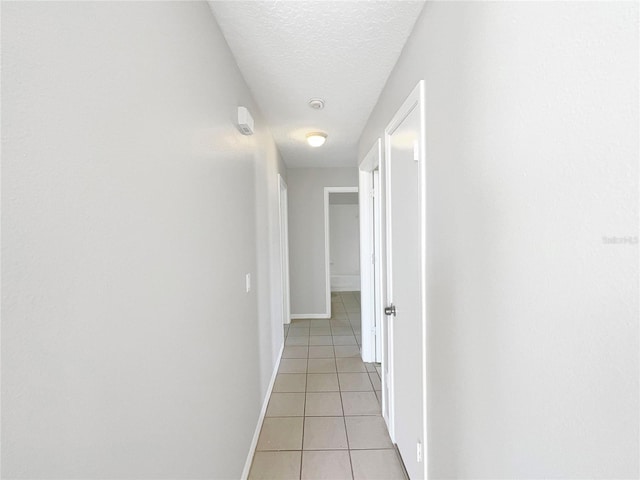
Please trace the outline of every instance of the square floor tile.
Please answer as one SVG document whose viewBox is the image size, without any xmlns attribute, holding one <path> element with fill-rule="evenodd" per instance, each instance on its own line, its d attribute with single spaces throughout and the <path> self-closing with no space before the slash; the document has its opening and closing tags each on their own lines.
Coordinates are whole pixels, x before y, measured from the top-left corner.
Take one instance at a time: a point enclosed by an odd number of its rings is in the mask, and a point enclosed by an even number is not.
<svg viewBox="0 0 640 480">
<path fill-rule="evenodd" d="M 341 391 L 373 391 L 373 387 L 370 380 L 368 373 L 339 373 L 339 383 Z"/>
<path fill-rule="evenodd" d="M 353 335 L 353 331 L 351 327 L 349 326 L 338 326 L 334 327 L 331 327 L 332 335 L 337 336 Z"/>
<path fill-rule="evenodd" d="M 350 416 L 345 418 L 348 435 L 350 449 L 381 449 L 393 447 L 384 420 L 381 416 Z"/>
<path fill-rule="evenodd" d="M 266 415 L 268 417 L 304 416 L 305 393 L 274 393 L 271 394 Z"/>
<path fill-rule="evenodd" d="M 308 373 L 336 373 L 336 359 L 332 358 L 310 358 L 308 361 L 308 365 L 307 369 Z"/>
<path fill-rule="evenodd" d="M 344 415 L 381 415 L 381 408 L 375 393 L 371 391 L 365 392 L 342 392 L 341 396 L 344 411 Z"/>
<path fill-rule="evenodd" d="M 350 327 L 350 324 L 348 318 L 333 318 L 330 320 L 330 324 L 331 328 L 338 327 Z"/>
<path fill-rule="evenodd" d="M 372 372 L 374 373 L 369 373 L 369 376 L 374 389 L 375 390 L 380 390 L 381 388 L 381 382 L 380 377 L 379 377 L 377 372 Z"/>
<path fill-rule="evenodd" d="M 290 324 L 290 328 L 304 327 L 308 328 L 310 324 L 310 320 L 308 319 L 293 319 Z"/>
<path fill-rule="evenodd" d="M 338 378 L 336 373 L 309 373 L 307 376 L 307 383 L 306 392 L 317 392 L 338 391 L 340 390 L 338 382 Z"/>
<path fill-rule="evenodd" d="M 310 329 L 306 327 L 291 327 L 289 330 L 287 338 L 292 337 L 305 336 L 309 336 L 310 332 Z"/>
<path fill-rule="evenodd" d="M 270 450 L 301 450 L 302 440 L 303 417 L 269 417 L 264 419 L 261 432 L 258 441 L 257 450 L 261 451 Z"/>
<path fill-rule="evenodd" d="M 309 358 L 334 358 L 334 346 L 310 346 L 309 349 Z"/>
<path fill-rule="evenodd" d="M 282 358 L 308 358 L 308 353 L 309 347 L 303 346 L 285 346 L 283 353 Z"/>
<path fill-rule="evenodd" d="M 333 345 L 333 337 L 329 335 L 319 335 L 317 336 L 313 336 L 309 337 L 309 345 Z"/>
<path fill-rule="evenodd" d="M 307 365 L 307 359 L 287 359 L 283 358 L 280 362 L 278 373 L 306 373 Z"/>
<path fill-rule="evenodd" d="M 313 328 L 317 328 L 328 327 L 329 325 L 329 319 L 314 319 L 310 320 L 310 327 Z"/>
<path fill-rule="evenodd" d="M 273 392 L 283 393 L 284 392 L 305 392 L 306 382 L 306 374 L 278 374 L 276 377 L 275 383 L 273 388 Z"/>
<path fill-rule="evenodd" d="M 347 449 L 347 441 L 344 422 L 344 417 L 306 417 L 304 424 L 304 437 L 303 450 L 330 450 Z M 355 418 L 366 418 L 364 417 L 352 417 Z"/>
<path fill-rule="evenodd" d="M 351 463 L 348 451 L 304 451 L 302 457 L 302 469 L 301 480 L 352 480 Z"/>
<path fill-rule="evenodd" d="M 332 338 L 333 340 L 333 344 L 336 345 L 356 345 L 356 339 L 354 335 L 347 335 L 335 336 L 335 334 Z"/>
<path fill-rule="evenodd" d="M 325 327 L 310 328 L 310 335 L 313 336 L 325 335 L 329 335 L 331 334 L 331 330 L 328 325 Z"/>
<path fill-rule="evenodd" d="M 307 392 L 306 397 L 305 416 L 342 416 L 343 414 L 341 400 L 341 396 L 339 392 L 323 392 L 317 393 Z"/>
<path fill-rule="evenodd" d="M 364 373 L 366 370 L 365 365 L 360 358 L 347 357 L 345 358 L 336 358 L 337 372 L 360 372 Z"/>
<path fill-rule="evenodd" d="M 406 478 L 395 450 L 355 450 L 350 452 L 354 478 L 356 480 L 406 480 Z"/>
<path fill-rule="evenodd" d="M 335 346 L 335 357 L 352 357 L 361 358 L 359 348 L 356 346 Z"/>
<path fill-rule="evenodd" d="M 290 346 L 305 346 L 309 345 L 309 337 L 307 336 L 288 336 L 285 341 L 285 345 Z"/>
<path fill-rule="evenodd" d="M 301 451 L 294 451 L 272 452 L 265 451 L 261 452 L 256 452 L 248 479 L 251 480 L 271 480 L 275 479 L 288 480 L 295 480 L 299 479 L 300 471 L 301 455 Z"/>
</svg>

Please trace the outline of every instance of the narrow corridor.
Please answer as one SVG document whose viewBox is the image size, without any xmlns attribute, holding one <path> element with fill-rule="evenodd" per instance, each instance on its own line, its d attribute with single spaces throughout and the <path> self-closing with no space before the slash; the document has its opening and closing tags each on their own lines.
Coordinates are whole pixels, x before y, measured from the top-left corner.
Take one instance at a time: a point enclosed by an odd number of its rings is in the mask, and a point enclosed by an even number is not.
<svg viewBox="0 0 640 480">
<path fill-rule="evenodd" d="M 359 354 L 360 332 L 360 301 L 358 292 L 332 293 L 332 318 L 328 320 L 293 320 L 290 326 L 285 326 L 285 348 L 259 439 L 249 478 L 277 480 L 294 479 L 357 479 L 376 479 L 393 480 L 406 478 L 382 417 L 379 366 L 363 363 Z"/>
</svg>

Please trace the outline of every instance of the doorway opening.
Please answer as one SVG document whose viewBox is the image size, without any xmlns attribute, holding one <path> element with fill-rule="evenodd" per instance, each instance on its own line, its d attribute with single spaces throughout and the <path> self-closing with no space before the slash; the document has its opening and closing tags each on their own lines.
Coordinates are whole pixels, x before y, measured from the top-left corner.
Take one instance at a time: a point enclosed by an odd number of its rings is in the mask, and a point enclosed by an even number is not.
<svg viewBox="0 0 640 480">
<path fill-rule="evenodd" d="M 360 291 L 360 255 L 359 208 L 358 187 L 324 187 L 325 244 L 325 272 L 326 310 L 331 317 L 331 292 Z"/>
</svg>

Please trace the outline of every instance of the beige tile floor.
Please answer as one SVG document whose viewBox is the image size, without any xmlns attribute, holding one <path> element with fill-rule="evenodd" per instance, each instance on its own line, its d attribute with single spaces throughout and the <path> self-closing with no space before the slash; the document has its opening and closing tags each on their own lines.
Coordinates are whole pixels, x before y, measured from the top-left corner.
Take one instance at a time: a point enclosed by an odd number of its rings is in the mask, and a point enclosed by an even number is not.
<svg viewBox="0 0 640 480">
<path fill-rule="evenodd" d="M 380 385 L 379 368 L 374 364 L 363 364 L 359 353 L 360 335 L 360 301 L 358 292 L 332 293 L 332 318 L 328 320 L 295 320 L 285 328 L 285 348 L 263 424 L 249 477 L 252 480 L 324 479 L 331 480 L 353 479 L 358 480 L 371 479 L 390 480 L 407 479 L 390 439 L 380 411 Z"/>
</svg>

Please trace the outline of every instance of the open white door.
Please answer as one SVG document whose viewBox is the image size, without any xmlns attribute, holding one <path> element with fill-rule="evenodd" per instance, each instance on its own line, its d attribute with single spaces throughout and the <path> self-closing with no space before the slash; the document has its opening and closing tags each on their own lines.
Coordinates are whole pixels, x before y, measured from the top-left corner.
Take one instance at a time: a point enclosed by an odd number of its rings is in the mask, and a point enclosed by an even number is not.
<svg viewBox="0 0 640 480">
<path fill-rule="evenodd" d="M 426 277 L 425 250 L 426 228 L 425 215 L 424 116 L 424 86 L 422 80 L 408 98 L 385 130 L 385 144 L 386 152 L 384 164 L 386 217 L 387 275 L 387 301 L 389 305 L 385 312 L 389 319 L 390 402 L 391 435 L 399 450 L 410 478 L 414 480 L 426 478 L 426 367 L 425 335 L 426 329 L 425 281 Z"/>
<path fill-rule="evenodd" d="M 281 263 L 282 300 L 283 324 L 289 324 L 291 320 L 290 309 L 289 266 L 288 231 L 288 203 L 287 186 L 280 174 L 278 174 L 279 200 L 280 245 Z"/>
<path fill-rule="evenodd" d="M 362 354 L 364 362 L 383 362 L 382 349 L 382 317 L 383 303 L 381 297 L 381 203 L 379 183 L 379 167 L 381 159 L 381 139 L 378 139 L 360 163 L 359 168 L 360 203 L 360 250 L 362 336 Z"/>
</svg>

